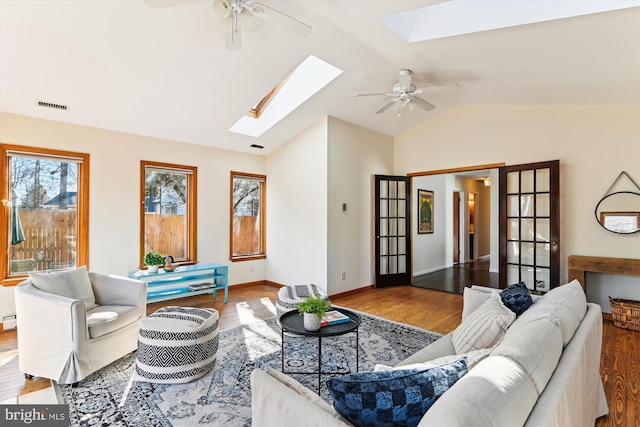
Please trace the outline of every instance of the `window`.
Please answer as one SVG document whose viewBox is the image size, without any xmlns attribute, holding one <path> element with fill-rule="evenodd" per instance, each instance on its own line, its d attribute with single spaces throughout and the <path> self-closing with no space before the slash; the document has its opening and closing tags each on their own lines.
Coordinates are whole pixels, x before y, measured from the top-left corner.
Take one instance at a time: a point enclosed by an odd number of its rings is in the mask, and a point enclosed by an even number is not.
<svg viewBox="0 0 640 427">
<path fill-rule="evenodd" d="M 14 285 L 22 281 L 28 272 L 69 268 L 88 264 L 88 186 L 89 155 L 79 153 L 2 144 L 2 175 L 0 179 L 3 208 L 3 223 L 0 236 L 8 249 L 0 261 L 0 269 L 3 285 Z"/>
<path fill-rule="evenodd" d="M 165 256 L 172 256 L 175 262 L 185 264 L 197 262 L 196 221 L 197 203 L 196 205 L 197 173 L 196 167 L 141 161 L 141 236 L 140 267 L 144 266 L 143 260 L 145 252 L 154 250 Z"/>
<path fill-rule="evenodd" d="M 231 214 L 230 260 L 235 261 L 266 258 L 265 217 L 266 176 L 236 172 L 231 172 Z"/>
</svg>

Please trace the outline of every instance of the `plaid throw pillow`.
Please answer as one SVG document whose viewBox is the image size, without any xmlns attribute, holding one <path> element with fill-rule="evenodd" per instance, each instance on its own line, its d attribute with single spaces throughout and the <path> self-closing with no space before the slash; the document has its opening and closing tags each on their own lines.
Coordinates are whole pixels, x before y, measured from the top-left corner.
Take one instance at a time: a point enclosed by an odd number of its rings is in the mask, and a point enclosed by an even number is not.
<svg viewBox="0 0 640 427">
<path fill-rule="evenodd" d="M 336 410 L 343 416 L 356 426 L 417 426 L 423 416 L 436 400 L 468 371 L 467 358 L 463 356 L 455 361 L 432 368 L 356 373 L 330 379 L 327 383 Z"/>
</svg>

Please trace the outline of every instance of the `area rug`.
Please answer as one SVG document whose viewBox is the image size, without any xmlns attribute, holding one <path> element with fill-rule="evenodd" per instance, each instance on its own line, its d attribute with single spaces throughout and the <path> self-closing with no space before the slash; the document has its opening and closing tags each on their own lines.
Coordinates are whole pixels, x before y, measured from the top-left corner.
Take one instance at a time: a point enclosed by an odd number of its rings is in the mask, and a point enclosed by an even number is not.
<svg viewBox="0 0 640 427">
<path fill-rule="evenodd" d="M 212 371 L 200 379 L 186 384 L 167 385 L 136 382 L 131 379 L 135 365 L 135 354 L 130 354 L 86 378 L 75 387 L 68 385 L 56 385 L 60 401 L 69 405 L 71 426 L 172 426 L 176 427 L 204 425 L 232 427 L 251 425 L 251 403 L 250 374 L 255 369 L 266 365 L 282 371 L 281 332 L 277 319 L 272 318 L 221 331 L 216 363 Z M 375 364 L 394 365 L 437 339 L 441 335 L 407 325 L 390 321 L 360 312 L 361 318 L 359 333 L 359 371 L 373 370 Z M 330 373 L 322 376 L 322 384 L 336 372 L 356 371 L 355 333 L 350 333 L 338 337 L 322 338 L 322 370 Z M 284 370 L 288 372 L 318 372 L 318 339 L 286 335 Z M 317 393 L 318 375 L 291 375 Z M 323 384 L 320 395 L 331 404 L 331 399 Z"/>
</svg>

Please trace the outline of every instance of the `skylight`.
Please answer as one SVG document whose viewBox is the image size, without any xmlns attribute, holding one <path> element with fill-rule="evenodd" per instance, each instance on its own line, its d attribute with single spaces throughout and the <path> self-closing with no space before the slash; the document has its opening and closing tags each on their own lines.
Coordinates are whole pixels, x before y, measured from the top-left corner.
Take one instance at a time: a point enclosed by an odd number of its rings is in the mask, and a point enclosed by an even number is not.
<svg viewBox="0 0 640 427">
<path fill-rule="evenodd" d="M 407 42 L 415 42 L 534 23 L 584 15 L 640 6 L 640 1 L 632 0 L 577 0 L 573 1 L 505 0 L 451 0 L 434 5 L 381 18 L 382 22 Z"/>
<path fill-rule="evenodd" d="M 240 118 L 228 131 L 254 137 L 259 137 L 315 94 L 343 72 L 339 69 L 314 56 L 310 55 L 288 76 L 284 80 L 284 84 L 278 84 L 279 90 L 271 91 L 269 95 L 274 94 L 266 106 L 256 118 L 246 115 Z"/>
</svg>

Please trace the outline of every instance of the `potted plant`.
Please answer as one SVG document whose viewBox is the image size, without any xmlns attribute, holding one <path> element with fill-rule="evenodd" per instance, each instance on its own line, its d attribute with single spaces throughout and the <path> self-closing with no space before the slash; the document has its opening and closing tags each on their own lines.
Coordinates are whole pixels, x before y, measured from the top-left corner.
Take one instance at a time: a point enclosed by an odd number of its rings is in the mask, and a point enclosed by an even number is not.
<svg viewBox="0 0 640 427">
<path fill-rule="evenodd" d="M 322 319 L 331 306 L 330 302 L 319 297 L 313 296 L 309 296 L 309 297 L 295 305 L 298 307 L 299 314 L 304 315 L 304 328 L 309 331 L 316 331 L 320 329 Z"/>
<path fill-rule="evenodd" d="M 163 256 L 158 252 L 154 251 L 150 251 L 145 254 L 144 258 L 144 262 L 147 266 L 149 272 L 153 273 L 157 273 L 159 266 L 163 264 L 164 260 Z"/>
</svg>

